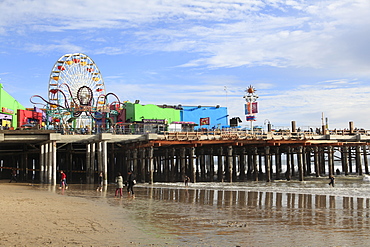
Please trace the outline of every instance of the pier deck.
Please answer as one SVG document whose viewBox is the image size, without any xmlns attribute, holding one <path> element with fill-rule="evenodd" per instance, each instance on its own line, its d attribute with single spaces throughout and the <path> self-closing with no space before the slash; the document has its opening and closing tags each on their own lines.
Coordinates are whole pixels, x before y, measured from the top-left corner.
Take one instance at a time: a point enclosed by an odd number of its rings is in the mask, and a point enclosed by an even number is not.
<svg viewBox="0 0 370 247">
<path fill-rule="evenodd" d="M 129 170 L 134 170 L 138 181 L 152 183 L 158 181 L 182 181 L 184 176 L 189 176 L 193 182 L 200 181 L 234 181 L 288 179 L 296 178 L 303 181 L 306 175 L 324 176 L 331 175 L 339 171 L 334 171 L 335 164 L 340 163 L 340 172 L 346 175 L 354 173 L 360 175 L 369 173 L 367 156 L 369 149 L 370 135 L 368 131 L 352 133 L 341 131 L 329 131 L 324 135 L 317 134 L 310 132 L 292 132 L 286 131 L 265 133 L 261 132 L 249 133 L 245 131 L 181 132 L 166 132 L 159 134 L 126 134 L 102 133 L 94 135 L 63 135 L 54 131 L 38 130 L 2 130 L 0 134 L 0 157 L 1 167 L 0 178 L 4 179 L 10 177 L 10 168 L 17 168 L 19 180 L 57 184 L 57 170 L 66 170 L 70 182 L 95 183 L 98 171 L 102 171 L 106 174 L 105 183 L 112 182 L 117 172 L 124 173 Z"/>
</svg>

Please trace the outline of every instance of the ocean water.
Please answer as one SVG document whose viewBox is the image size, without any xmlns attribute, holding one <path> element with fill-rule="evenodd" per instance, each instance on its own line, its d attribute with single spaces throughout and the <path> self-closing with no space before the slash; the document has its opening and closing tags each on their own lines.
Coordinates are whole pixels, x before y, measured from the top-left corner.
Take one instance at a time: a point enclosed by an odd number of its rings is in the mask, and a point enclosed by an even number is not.
<svg viewBox="0 0 370 247">
<path fill-rule="evenodd" d="M 147 232 L 154 234 L 167 234 L 178 240 L 179 246 L 370 246 L 370 182 L 364 181 L 362 176 L 338 176 L 334 187 L 329 187 L 329 178 L 325 177 L 318 178 L 312 177 L 303 182 L 295 181 L 252 182 L 220 183 L 190 183 L 187 187 L 182 183 L 172 183 L 138 184 L 135 188 L 135 198 L 126 195 L 121 199 L 114 198 L 115 185 L 109 185 L 104 192 L 97 192 L 94 186 L 84 185 L 70 185 L 70 190 L 63 192 L 64 196 L 77 196 L 110 204 L 113 213 L 116 207 L 121 207 L 131 212 L 131 217 Z"/>
</svg>

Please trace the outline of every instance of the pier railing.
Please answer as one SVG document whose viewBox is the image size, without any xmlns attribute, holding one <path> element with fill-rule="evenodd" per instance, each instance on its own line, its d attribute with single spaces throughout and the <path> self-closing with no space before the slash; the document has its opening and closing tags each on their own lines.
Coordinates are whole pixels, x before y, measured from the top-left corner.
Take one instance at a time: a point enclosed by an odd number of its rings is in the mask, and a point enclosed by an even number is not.
<svg viewBox="0 0 370 247">
<path fill-rule="evenodd" d="M 107 129 L 103 128 L 92 129 L 92 130 L 85 128 L 68 128 L 70 129 L 61 128 L 50 130 L 37 130 L 40 131 L 44 131 L 60 133 L 63 135 L 96 135 L 102 133 L 110 133 L 113 135 L 136 135 L 157 134 L 158 139 L 173 140 L 211 140 L 220 139 L 225 140 L 248 139 L 274 139 L 278 140 L 285 139 L 352 139 L 361 136 L 370 139 L 370 130 L 359 129 L 355 129 L 351 131 L 346 129 L 342 130 L 328 130 L 324 133 L 311 131 L 307 130 L 303 131 L 292 131 L 288 129 L 280 130 L 275 130 L 268 132 L 262 129 L 248 130 L 243 130 L 231 128 L 219 129 L 208 129 L 196 131 L 165 131 L 161 129 L 150 128 L 146 128 L 142 126 L 137 126 L 133 124 L 133 125 L 117 128 L 111 128 Z M 22 131 L 31 131 L 35 132 L 35 130 L 19 130 Z M 15 130 L 6 130 L 10 132 Z"/>
</svg>

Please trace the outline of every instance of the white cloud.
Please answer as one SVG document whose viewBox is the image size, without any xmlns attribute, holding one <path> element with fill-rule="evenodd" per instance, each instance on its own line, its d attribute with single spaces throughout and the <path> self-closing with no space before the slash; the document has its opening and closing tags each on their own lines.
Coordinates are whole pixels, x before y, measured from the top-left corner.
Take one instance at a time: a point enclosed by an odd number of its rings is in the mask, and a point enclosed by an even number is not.
<svg viewBox="0 0 370 247">
<path fill-rule="evenodd" d="M 103 2 L 90 0 L 76 2 L 71 0 L 59 1 L 13 1 L 7 0 L 1 2 L 0 7 L 2 14 L 0 18 L 0 27 L 7 29 L 11 32 L 17 30 L 25 35 L 29 32 L 65 32 L 69 30 L 79 30 L 84 31 L 103 28 L 123 30 L 134 39 L 129 48 L 139 50 L 172 52 L 176 51 L 195 52 L 200 54 L 199 58 L 188 62 L 184 66 L 204 66 L 213 68 L 222 67 L 255 66 L 264 65 L 280 67 L 307 67 L 345 70 L 350 74 L 356 72 L 369 76 L 369 56 L 362 55 L 370 40 L 370 28 L 369 1 L 364 0 L 328 1 L 242 1 L 163 1 L 159 2 L 145 1 L 128 1 L 124 2 L 109 0 Z M 113 55 L 129 52 L 127 44 L 123 45 L 115 40 L 103 37 L 109 44 L 98 52 Z M 37 52 L 42 45 L 34 43 L 32 51 Z M 61 49 L 59 44 L 47 46 L 47 49 Z M 101 37 L 90 37 L 94 40 L 101 39 Z M 84 49 L 95 50 L 87 45 Z M 81 45 L 71 44 L 72 48 Z"/>
</svg>

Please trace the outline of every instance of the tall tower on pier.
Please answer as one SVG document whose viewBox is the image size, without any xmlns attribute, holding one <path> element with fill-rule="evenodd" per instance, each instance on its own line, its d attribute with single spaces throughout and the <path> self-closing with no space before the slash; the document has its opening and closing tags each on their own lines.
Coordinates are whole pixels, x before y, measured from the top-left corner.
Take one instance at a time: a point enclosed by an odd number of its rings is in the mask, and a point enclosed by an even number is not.
<svg viewBox="0 0 370 247">
<path fill-rule="evenodd" d="M 249 121 L 250 123 L 252 134 L 253 132 L 253 122 L 256 121 L 256 115 L 258 112 L 258 107 L 257 100 L 259 96 L 254 92 L 258 91 L 251 85 L 245 90 L 246 94 L 242 97 L 246 99 L 245 109 L 246 121 Z"/>
</svg>

